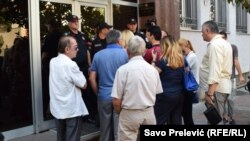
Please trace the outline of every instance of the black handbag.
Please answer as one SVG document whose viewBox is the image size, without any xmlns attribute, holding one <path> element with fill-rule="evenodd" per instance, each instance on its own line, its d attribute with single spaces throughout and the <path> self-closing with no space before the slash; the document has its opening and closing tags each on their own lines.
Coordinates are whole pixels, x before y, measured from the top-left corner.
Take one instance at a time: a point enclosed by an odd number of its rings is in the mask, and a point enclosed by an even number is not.
<svg viewBox="0 0 250 141">
<path fill-rule="evenodd" d="M 207 105 L 206 103 L 204 104 L 208 107 L 207 108 L 204 112 L 204 114 L 208 121 L 211 125 L 216 125 L 223 120 L 222 119 L 222 118 L 217 110 L 214 106 L 215 105 Z"/>
</svg>

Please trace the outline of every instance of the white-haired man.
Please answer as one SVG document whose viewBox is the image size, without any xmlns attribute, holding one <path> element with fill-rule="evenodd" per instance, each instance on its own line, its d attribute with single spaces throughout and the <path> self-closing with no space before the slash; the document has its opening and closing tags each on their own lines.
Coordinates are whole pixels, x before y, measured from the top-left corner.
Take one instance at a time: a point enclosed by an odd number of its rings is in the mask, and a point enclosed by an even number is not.
<svg viewBox="0 0 250 141">
<path fill-rule="evenodd" d="M 158 71 L 151 65 L 144 60 L 142 56 L 145 51 L 145 43 L 143 39 L 138 36 L 134 36 L 129 40 L 127 52 L 130 59 L 128 63 L 122 66 L 117 70 L 112 90 L 113 104 L 116 112 L 120 113 L 119 118 L 119 131 L 118 135 L 120 141 L 127 140 L 136 140 L 138 137 L 139 129 L 140 125 L 151 124 L 156 124 L 156 122 L 153 105 L 155 104 L 156 94 L 162 93 L 162 87 Z"/>
</svg>

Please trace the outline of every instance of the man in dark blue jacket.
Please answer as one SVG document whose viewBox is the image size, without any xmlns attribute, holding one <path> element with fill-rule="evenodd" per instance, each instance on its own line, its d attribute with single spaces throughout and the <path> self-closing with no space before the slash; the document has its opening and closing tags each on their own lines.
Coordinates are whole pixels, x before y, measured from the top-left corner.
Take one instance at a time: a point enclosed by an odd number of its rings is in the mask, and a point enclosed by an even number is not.
<svg viewBox="0 0 250 141">
<path fill-rule="evenodd" d="M 107 44 L 106 39 L 106 37 L 110 29 L 111 28 L 114 26 L 109 25 L 105 22 L 101 22 L 97 25 L 96 30 L 97 28 L 97 33 L 96 37 L 93 41 L 92 43 L 91 54 L 91 56 L 92 60 L 95 54 L 96 53 L 101 50 L 105 48 L 106 48 Z"/>
</svg>

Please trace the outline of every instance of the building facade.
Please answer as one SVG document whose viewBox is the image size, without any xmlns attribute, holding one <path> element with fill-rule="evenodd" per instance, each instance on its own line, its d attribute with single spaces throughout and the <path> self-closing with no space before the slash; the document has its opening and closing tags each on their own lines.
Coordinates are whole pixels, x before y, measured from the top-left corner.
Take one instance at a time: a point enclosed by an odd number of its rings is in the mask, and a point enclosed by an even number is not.
<svg viewBox="0 0 250 141">
<path fill-rule="evenodd" d="M 48 95 L 46 85 L 43 81 L 43 69 L 41 52 L 43 44 L 43 39 L 47 32 L 45 23 L 52 18 L 54 18 L 61 23 L 60 28 L 62 32 L 67 29 L 67 25 L 66 16 L 71 13 L 80 17 L 80 30 L 86 34 L 89 38 L 95 37 L 95 25 L 100 21 L 105 21 L 110 24 L 116 29 L 122 30 L 126 28 L 126 24 L 130 18 L 134 18 L 138 19 L 138 24 L 142 30 L 147 20 L 156 19 L 158 24 L 164 29 L 177 37 L 181 37 L 189 39 L 192 43 L 201 63 L 202 58 L 206 50 L 207 43 L 203 41 L 201 34 L 201 26 L 203 22 L 213 19 L 217 22 L 221 29 L 226 30 L 229 36 L 228 40 L 232 43 L 238 46 L 240 62 L 244 73 L 249 72 L 250 67 L 248 59 L 250 52 L 250 48 L 248 42 L 250 38 L 250 15 L 235 4 L 229 4 L 224 0 L 168 0 L 164 1 L 146 0 L 38 0 L 13 0 L 6 3 L 0 2 L 0 64 L 1 68 L 0 85 L 0 132 L 3 132 L 7 140 L 47 130 L 55 127 L 53 119 L 48 113 Z"/>
<path fill-rule="evenodd" d="M 248 57 L 250 53 L 250 47 L 247 43 L 250 38 L 250 14 L 245 11 L 247 10 L 242 9 L 241 5 L 238 5 L 234 3 L 228 4 L 226 0 L 180 0 L 180 7 L 179 11 L 180 15 L 180 37 L 188 39 L 191 41 L 199 59 L 199 63 L 201 63 L 202 58 L 205 52 L 206 52 L 206 48 L 208 43 L 203 41 L 201 34 L 201 27 L 204 22 L 208 20 L 214 20 L 218 24 L 220 32 L 222 29 L 228 33 L 228 41 L 233 44 L 235 44 L 238 48 L 239 55 L 239 59 L 241 64 L 242 72 L 247 76 L 249 75 L 250 67 L 250 62 L 248 61 Z"/>
</svg>

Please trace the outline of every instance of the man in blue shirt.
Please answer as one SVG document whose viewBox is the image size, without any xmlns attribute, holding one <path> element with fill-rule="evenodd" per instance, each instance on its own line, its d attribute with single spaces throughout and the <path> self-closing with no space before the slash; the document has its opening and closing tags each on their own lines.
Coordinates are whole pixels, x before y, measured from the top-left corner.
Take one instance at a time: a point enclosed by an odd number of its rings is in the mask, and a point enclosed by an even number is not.
<svg viewBox="0 0 250 141">
<path fill-rule="evenodd" d="M 97 96 L 98 102 L 98 109 L 100 120 L 100 140 L 103 141 L 108 141 L 113 140 L 117 141 L 118 125 L 118 116 L 113 107 L 111 93 L 114 79 L 117 69 L 128 61 L 128 56 L 125 50 L 122 48 L 121 43 L 121 35 L 120 31 L 116 30 L 111 30 L 107 35 L 106 39 L 107 41 L 107 48 L 100 51 L 95 54 L 91 67 L 90 78 L 89 76 L 90 83 L 94 92 Z M 98 83 L 97 80 L 97 75 L 98 77 Z"/>
</svg>

